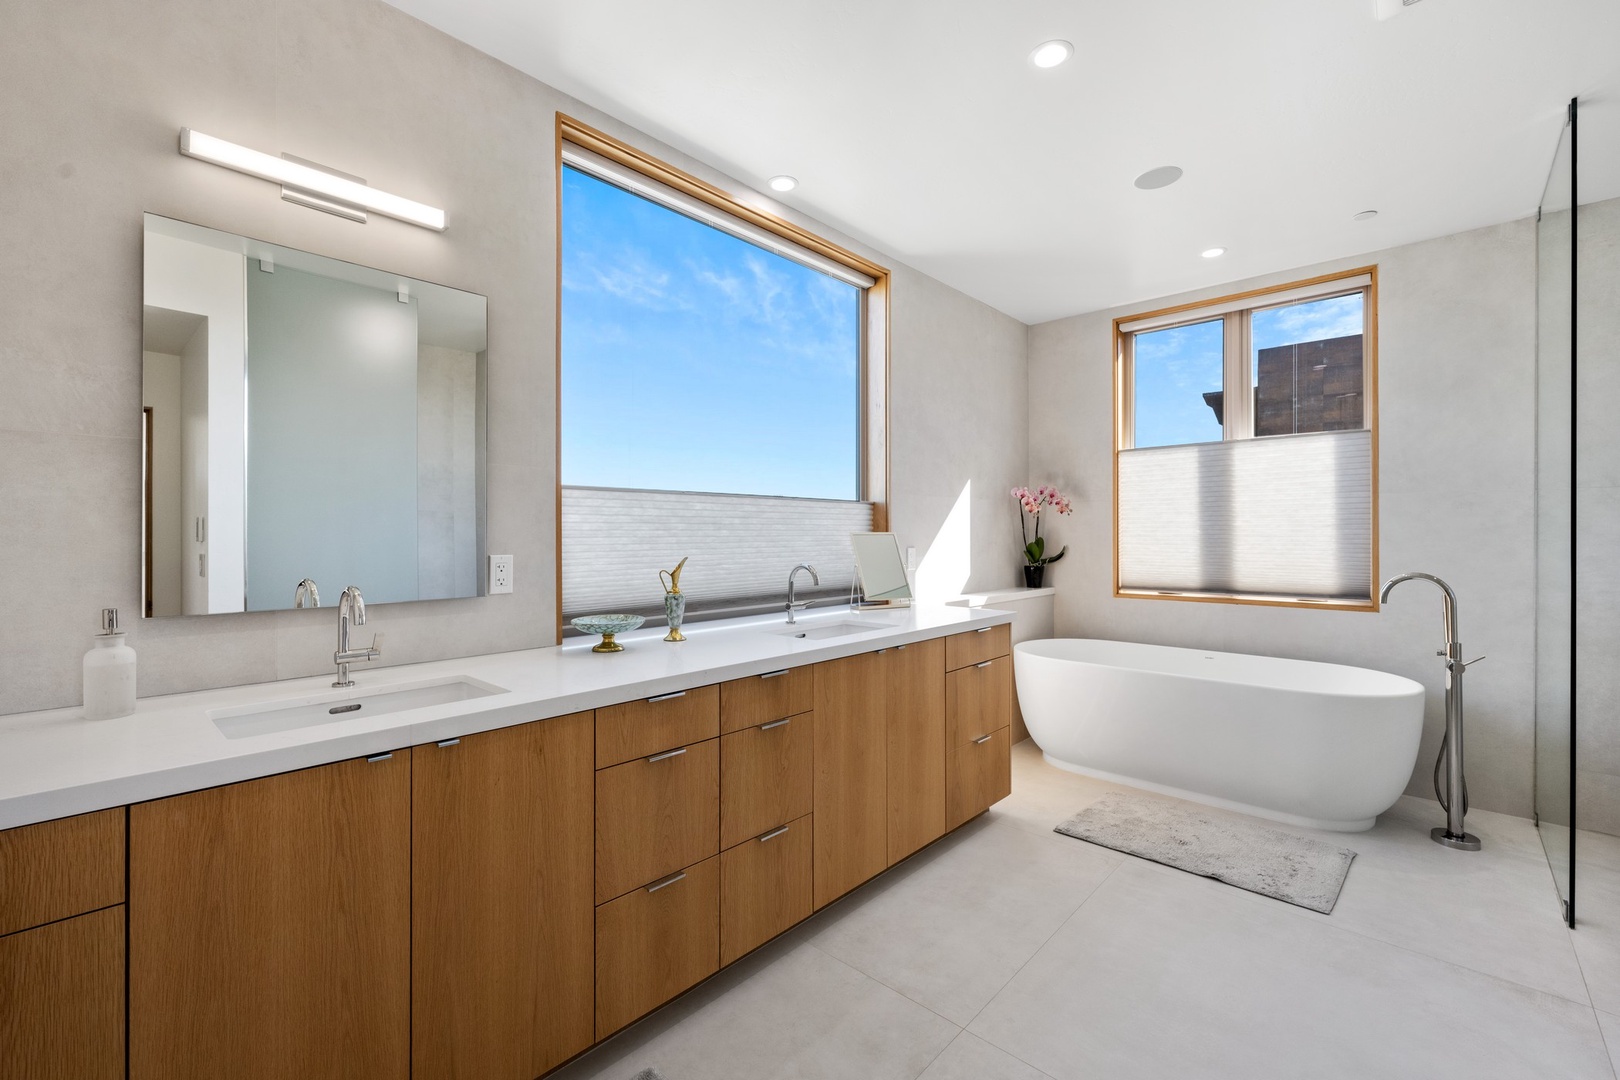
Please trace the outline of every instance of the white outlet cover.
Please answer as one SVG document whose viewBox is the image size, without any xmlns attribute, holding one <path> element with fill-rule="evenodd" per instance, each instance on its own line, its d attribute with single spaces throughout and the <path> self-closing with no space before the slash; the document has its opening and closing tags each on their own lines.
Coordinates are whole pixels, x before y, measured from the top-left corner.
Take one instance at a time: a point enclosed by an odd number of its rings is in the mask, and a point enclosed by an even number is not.
<svg viewBox="0 0 1620 1080">
<path fill-rule="evenodd" d="M 509 554 L 489 556 L 489 572 L 488 593 L 492 595 L 499 594 L 509 594 L 513 592 L 513 556 Z"/>
</svg>

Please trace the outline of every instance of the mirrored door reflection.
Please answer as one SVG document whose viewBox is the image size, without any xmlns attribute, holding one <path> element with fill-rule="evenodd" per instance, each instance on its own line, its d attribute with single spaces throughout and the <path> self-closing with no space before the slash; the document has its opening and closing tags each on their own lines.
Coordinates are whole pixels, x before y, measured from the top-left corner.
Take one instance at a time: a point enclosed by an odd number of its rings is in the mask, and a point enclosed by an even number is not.
<svg viewBox="0 0 1620 1080">
<path fill-rule="evenodd" d="M 1574 792 L 1575 770 L 1573 555 L 1575 497 L 1572 448 L 1574 352 L 1575 132 L 1573 102 L 1569 121 L 1563 129 L 1537 217 L 1537 381 L 1538 387 L 1536 508 L 1537 592 L 1535 755 L 1535 807 L 1539 832 L 1567 920 L 1574 924 Z"/>
</svg>

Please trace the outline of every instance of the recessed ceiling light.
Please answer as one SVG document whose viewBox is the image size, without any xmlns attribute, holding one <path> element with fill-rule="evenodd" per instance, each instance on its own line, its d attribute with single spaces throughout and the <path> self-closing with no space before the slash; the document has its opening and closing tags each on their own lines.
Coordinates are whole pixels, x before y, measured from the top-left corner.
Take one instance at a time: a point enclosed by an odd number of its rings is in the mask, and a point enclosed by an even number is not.
<svg viewBox="0 0 1620 1080">
<path fill-rule="evenodd" d="M 1218 258 L 1226 253 L 1225 247 L 1213 247 L 1203 251 L 1201 254 L 1203 258 L 1210 259 Z"/>
<path fill-rule="evenodd" d="M 1069 59 L 1074 51 L 1071 43 L 1063 40 L 1051 40 L 1041 44 L 1030 53 L 1030 61 L 1039 68 L 1052 68 L 1060 65 Z"/>
<path fill-rule="evenodd" d="M 796 178 L 785 174 L 772 177 L 768 182 L 770 188 L 778 192 L 786 192 L 794 190 L 798 185 Z"/>
<path fill-rule="evenodd" d="M 1184 171 L 1180 168 L 1172 165 L 1166 165 L 1149 170 L 1138 176 L 1134 182 L 1135 186 L 1144 190 L 1151 190 L 1165 187 L 1174 183 L 1182 177 Z"/>
<path fill-rule="evenodd" d="M 1353 214 L 1353 220 L 1358 221 L 1368 221 L 1378 217 L 1378 211 L 1370 209 Z"/>
</svg>

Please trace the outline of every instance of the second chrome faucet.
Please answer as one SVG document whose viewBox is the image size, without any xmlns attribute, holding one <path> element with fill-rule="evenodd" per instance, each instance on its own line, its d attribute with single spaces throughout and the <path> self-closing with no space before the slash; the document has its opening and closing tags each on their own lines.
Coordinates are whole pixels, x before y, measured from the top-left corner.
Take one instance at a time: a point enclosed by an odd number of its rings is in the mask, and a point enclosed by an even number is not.
<svg viewBox="0 0 1620 1080">
<path fill-rule="evenodd" d="M 353 649 L 350 645 L 350 631 L 352 626 L 364 626 L 366 621 L 365 605 L 360 590 L 354 586 L 350 586 L 343 591 L 339 606 L 339 644 L 333 658 L 338 667 L 337 678 L 332 685 L 339 688 L 353 687 L 355 683 L 349 676 L 349 663 L 377 660 L 381 655 L 381 635 L 376 635 L 370 647 L 362 649 Z"/>
<path fill-rule="evenodd" d="M 819 585 L 819 576 L 814 566 L 807 564 L 799 564 L 790 572 L 788 580 L 788 598 L 785 606 L 788 613 L 787 620 L 788 624 L 795 624 L 797 612 L 809 606 L 814 601 L 800 601 L 796 599 L 796 577 L 800 571 L 805 571 L 810 574 L 813 584 Z"/>
</svg>

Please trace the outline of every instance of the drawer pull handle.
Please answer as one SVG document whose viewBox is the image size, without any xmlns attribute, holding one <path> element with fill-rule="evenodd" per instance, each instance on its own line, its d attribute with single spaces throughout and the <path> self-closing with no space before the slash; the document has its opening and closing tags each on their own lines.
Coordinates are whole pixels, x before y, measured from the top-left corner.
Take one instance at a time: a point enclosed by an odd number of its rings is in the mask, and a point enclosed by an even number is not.
<svg viewBox="0 0 1620 1080">
<path fill-rule="evenodd" d="M 975 667 L 980 669 L 990 667 L 994 662 L 994 660 L 988 660 L 974 665 Z"/>
<path fill-rule="evenodd" d="M 993 733 L 987 734 L 973 740 L 975 745 L 981 745 L 991 740 L 993 736 Z"/>
<path fill-rule="evenodd" d="M 790 669 L 783 669 L 765 673 L 759 676 L 760 679 L 770 679 L 782 676 L 788 674 Z"/>
<path fill-rule="evenodd" d="M 373 763 L 385 761 L 390 759 L 394 756 L 392 752 L 386 752 L 368 756 L 365 760 L 369 763 Z"/>
<path fill-rule="evenodd" d="M 447 748 L 459 745 L 462 740 L 458 737 L 444 740 L 436 742 L 436 746 L 440 748 Z"/>
<path fill-rule="evenodd" d="M 646 890 L 649 894 L 685 879 L 687 875 L 685 871 L 680 871 L 666 877 L 646 886 Z"/>
<path fill-rule="evenodd" d="M 979 628 L 974 631 L 976 633 L 984 633 L 989 632 L 994 628 L 990 626 Z"/>
<path fill-rule="evenodd" d="M 682 691 L 651 697 L 645 700 L 649 703 L 655 703 L 680 698 L 686 696 L 687 691 Z"/>
<path fill-rule="evenodd" d="M 688 748 L 682 747 L 676 749 L 653 755 L 645 759 L 649 763 L 655 763 L 670 759 L 686 753 Z"/>
<path fill-rule="evenodd" d="M 760 730 L 765 731 L 780 727 L 786 725 L 790 722 L 791 718 L 785 718 L 760 725 Z"/>
<path fill-rule="evenodd" d="M 790 826 L 784 825 L 763 834 L 758 838 L 759 842 L 763 843 L 784 834 L 789 831 Z"/>
</svg>

